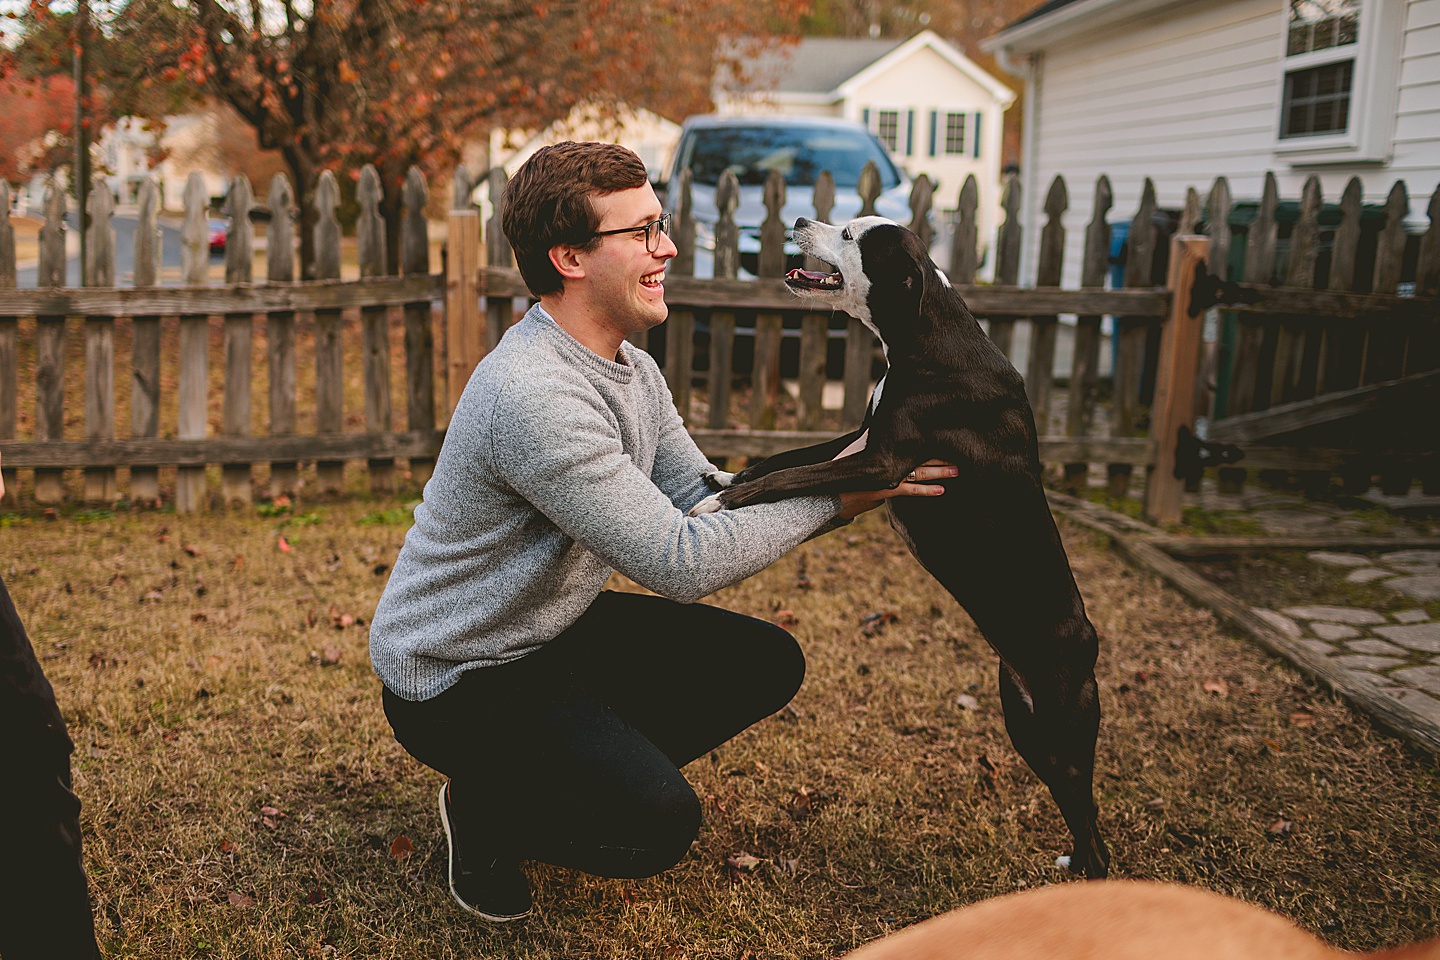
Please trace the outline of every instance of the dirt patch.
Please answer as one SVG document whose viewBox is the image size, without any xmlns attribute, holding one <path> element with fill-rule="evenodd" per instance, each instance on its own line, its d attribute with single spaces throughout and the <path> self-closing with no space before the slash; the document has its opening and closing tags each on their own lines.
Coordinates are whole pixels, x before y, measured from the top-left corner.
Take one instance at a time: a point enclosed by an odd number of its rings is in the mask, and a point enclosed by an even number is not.
<svg viewBox="0 0 1440 960">
<path fill-rule="evenodd" d="M 1069 840 L 1050 797 L 1009 746 L 999 714 L 994 658 L 961 609 L 922 572 L 877 515 L 813 542 L 711 602 L 790 624 L 807 652 L 810 673 L 793 705 L 686 770 L 705 806 L 706 825 L 678 867 L 648 881 L 610 881 L 532 864 L 538 915 L 512 930 L 482 927 L 453 907 L 442 881 L 443 845 L 432 802 L 438 776 L 409 759 L 390 738 L 366 655 L 366 625 L 409 521 L 400 501 L 353 501 L 197 517 L 127 512 L 52 520 L 13 515 L 0 530 L 0 565 L 70 721 L 100 938 L 109 957 L 175 957 L 832 957 L 897 927 L 984 897 L 1069 878 L 1052 865 Z M 1269 905 L 1342 947 L 1363 948 L 1435 934 L 1440 923 L 1440 812 L 1437 769 L 1292 669 L 1233 636 L 1152 577 L 1136 573 L 1081 529 L 1066 528 L 1072 563 L 1104 645 L 1099 670 L 1105 707 L 1097 788 L 1116 875 L 1190 882 Z"/>
</svg>

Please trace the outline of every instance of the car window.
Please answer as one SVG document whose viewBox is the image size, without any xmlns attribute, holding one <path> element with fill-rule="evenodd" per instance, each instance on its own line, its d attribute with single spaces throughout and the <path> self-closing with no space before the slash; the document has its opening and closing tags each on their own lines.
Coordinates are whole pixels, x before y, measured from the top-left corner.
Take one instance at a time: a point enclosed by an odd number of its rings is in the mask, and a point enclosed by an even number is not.
<svg viewBox="0 0 1440 960">
<path fill-rule="evenodd" d="M 733 171 L 741 185 L 763 185 L 771 170 L 780 170 L 788 186 L 812 186 L 821 171 L 829 170 L 837 187 L 855 187 L 866 161 L 873 161 L 879 170 L 882 186 L 887 189 L 899 184 L 898 173 L 878 142 L 861 131 L 768 127 L 726 127 L 693 129 L 681 149 L 678 168 L 690 167 L 694 182 L 714 186 L 726 169 Z"/>
</svg>

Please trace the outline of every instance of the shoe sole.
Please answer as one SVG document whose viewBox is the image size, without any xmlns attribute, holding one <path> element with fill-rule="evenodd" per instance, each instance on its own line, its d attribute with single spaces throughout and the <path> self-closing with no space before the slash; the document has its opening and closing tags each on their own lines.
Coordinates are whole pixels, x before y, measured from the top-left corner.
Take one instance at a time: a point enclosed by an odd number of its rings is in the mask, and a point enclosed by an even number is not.
<svg viewBox="0 0 1440 960">
<path fill-rule="evenodd" d="M 448 814 L 446 796 L 448 781 L 441 785 L 438 802 L 441 821 L 445 832 L 447 844 L 447 885 L 454 901 L 467 912 L 491 922 L 504 923 L 524 919 L 530 915 L 530 909 L 518 914 L 504 915 L 488 913 L 465 901 L 457 892 L 454 885 L 454 863 L 452 830 Z"/>
</svg>

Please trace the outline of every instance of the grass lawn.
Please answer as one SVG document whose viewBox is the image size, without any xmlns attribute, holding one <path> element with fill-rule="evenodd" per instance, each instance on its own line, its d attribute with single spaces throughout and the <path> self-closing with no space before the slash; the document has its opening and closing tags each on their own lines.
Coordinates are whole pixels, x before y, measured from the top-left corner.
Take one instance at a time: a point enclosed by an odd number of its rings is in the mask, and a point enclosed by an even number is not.
<svg viewBox="0 0 1440 960">
<path fill-rule="evenodd" d="M 793 705 L 686 770 L 705 806 L 706 825 L 681 865 L 649 881 L 605 880 L 531 864 L 538 912 L 526 923 L 497 929 L 477 923 L 452 904 L 443 882 L 443 845 L 433 800 L 439 776 L 409 759 L 390 737 L 366 653 L 367 623 L 409 521 L 403 501 L 353 496 L 338 501 L 200 515 L 131 511 L 0 516 L 0 565 L 70 722 L 98 931 L 107 957 L 225 957 L 824 958 L 951 907 L 1028 886 L 1068 881 L 1052 864 L 1069 839 L 1048 794 L 1010 748 L 1000 716 L 993 657 L 962 610 L 921 571 L 878 515 L 804 546 L 763 573 L 712 598 L 733 609 L 789 623 L 807 650 L 810 674 Z M 1153 578 L 1134 572 L 1080 528 L 1065 528 L 1074 567 L 1103 643 L 1100 671 L 1105 710 L 1097 786 L 1116 875 L 1191 882 L 1271 906 L 1344 948 L 1366 948 L 1435 934 L 1440 926 L 1440 778 L 1437 769 L 1291 669 L 1232 636 Z"/>
</svg>

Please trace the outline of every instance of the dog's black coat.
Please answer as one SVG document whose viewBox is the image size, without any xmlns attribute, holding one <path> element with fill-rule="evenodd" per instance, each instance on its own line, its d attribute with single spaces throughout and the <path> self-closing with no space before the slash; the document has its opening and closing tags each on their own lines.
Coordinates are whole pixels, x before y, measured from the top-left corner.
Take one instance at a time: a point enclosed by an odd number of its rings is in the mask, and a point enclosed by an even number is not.
<svg viewBox="0 0 1440 960">
<path fill-rule="evenodd" d="M 1106 876 L 1109 856 L 1097 830 L 1092 780 L 1100 708 L 1094 672 L 1099 647 L 1043 491 L 1035 425 L 1021 376 L 985 335 L 958 294 L 939 273 L 915 234 L 895 224 L 857 221 L 840 234 L 846 243 L 858 243 L 867 290 L 868 323 L 885 344 L 890 368 L 860 430 L 833 441 L 777 455 L 739 473 L 717 496 L 722 507 L 735 507 L 809 493 L 859 491 L 897 486 L 913 468 L 933 458 L 954 463 L 960 471 L 940 497 L 904 497 L 888 500 L 891 522 L 925 568 L 960 602 L 1000 657 L 999 685 L 1006 722 L 1013 744 L 1051 791 L 1076 841 L 1070 868 L 1094 878 Z M 825 296 L 854 278 L 820 284 L 813 275 L 791 272 L 791 289 Z M 799 220 L 795 236 L 805 246 L 806 231 L 837 229 Z M 863 436 L 863 450 L 832 460 Z M 865 222 L 856 240 L 849 229 Z M 827 261 L 824 250 L 806 249 Z"/>
</svg>

